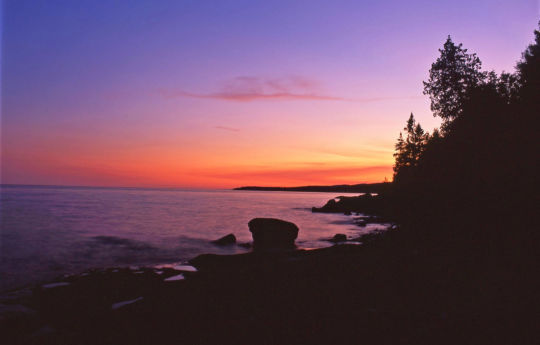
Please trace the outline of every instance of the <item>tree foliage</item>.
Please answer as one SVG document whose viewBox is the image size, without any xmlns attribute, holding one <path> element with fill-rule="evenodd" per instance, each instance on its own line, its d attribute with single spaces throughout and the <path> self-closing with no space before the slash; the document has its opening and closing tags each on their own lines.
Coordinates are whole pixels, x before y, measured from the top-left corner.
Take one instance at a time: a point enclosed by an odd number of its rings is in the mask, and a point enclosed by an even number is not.
<svg viewBox="0 0 540 345">
<path fill-rule="evenodd" d="M 481 244 L 487 237 L 504 247 L 508 243 L 510 234 L 527 241 L 518 245 L 523 246 L 540 242 L 540 232 L 532 232 L 534 219 L 531 215 L 537 212 L 534 205 L 538 205 L 538 194 L 533 186 L 538 185 L 539 146 L 537 141 L 540 115 L 540 29 L 535 31 L 535 42 L 527 47 L 516 67 L 515 73 L 505 73 L 485 72 L 481 70 L 481 60 L 474 54 L 468 54 L 461 44 L 455 45 L 449 37 L 440 51 L 441 55 L 431 67 L 429 81 L 424 83 L 424 92 L 430 96 L 434 115 L 444 119 L 440 130 L 435 130 L 432 135 L 424 133 L 411 115 L 396 144 L 393 192 L 395 208 L 406 219 L 423 224 L 423 229 L 428 222 L 435 228 L 445 224 L 450 237 L 459 231 L 467 234 L 457 238 Z M 524 225 L 516 229 L 515 224 Z"/>
<path fill-rule="evenodd" d="M 429 138 L 429 134 L 424 131 L 420 124 L 415 121 L 413 113 L 411 113 L 406 125 L 403 129 L 407 136 L 404 138 L 402 133 L 400 133 L 398 140 L 395 146 L 396 151 L 394 155 L 395 159 L 394 174 L 394 180 L 399 179 L 408 170 L 417 166 Z"/>
<path fill-rule="evenodd" d="M 517 63 L 517 68 L 520 81 L 522 84 L 527 85 L 532 84 L 538 89 L 539 85 L 538 85 L 540 78 L 540 21 L 539 23 L 539 29 L 534 31 L 535 37 L 535 43 L 529 45 L 525 51 L 523 52 L 521 61 Z"/>
<path fill-rule="evenodd" d="M 429 80 L 424 83 L 424 94 L 429 95 L 431 102 L 431 109 L 435 116 L 439 116 L 444 120 L 443 124 L 456 118 L 462 111 L 462 105 L 471 89 L 483 83 L 486 78 L 486 74 L 481 71 L 481 61 L 476 55 L 467 53 L 467 49 L 463 48 L 462 43 L 456 46 L 449 35 L 443 47 L 439 51 L 442 55 L 433 63 L 429 72 Z"/>
</svg>

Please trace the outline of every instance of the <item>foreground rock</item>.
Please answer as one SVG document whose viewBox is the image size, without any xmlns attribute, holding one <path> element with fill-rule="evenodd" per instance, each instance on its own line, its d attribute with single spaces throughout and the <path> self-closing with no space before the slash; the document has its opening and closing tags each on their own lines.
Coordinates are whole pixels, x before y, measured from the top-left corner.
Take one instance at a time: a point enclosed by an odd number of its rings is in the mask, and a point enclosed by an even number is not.
<svg viewBox="0 0 540 345">
<path fill-rule="evenodd" d="M 236 244 L 236 239 L 235 235 L 231 233 L 218 239 L 219 240 L 212 241 L 213 244 L 221 246 Z"/>
<path fill-rule="evenodd" d="M 349 197 L 341 196 L 335 199 L 330 199 L 324 206 L 319 208 L 315 207 L 312 208 L 312 212 L 333 213 L 343 213 L 346 215 L 350 215 L 354 212 L 371 213 L 378 213 L 384 209 L 384 200 L 379 196 L 374 196 L 368 193 L 359 196 Z"/>
<path fill-rule="evenodd" d="M 485 264 L 466 259 L 460 262 L 453 257 L 436 256 L 441 251 L 419 246 L 416 252 L 403 244 L 406 239 L 395 232 L 381 241 L 369 241 L 367 246 L 341 245 L 314 250 L 257 252 L 235 255 L 205 255 L 192 260 L 199 272 L 183 272 L 170 268 L 139 268 L 135 270 L 120 268 L 90 271 L 85 275 L 62 277 L 61 281 L 71 284 L 48 288 L 39 286 L 15 299 L 0 300 L 0 313 L 6 315 L 4 322 L 0 319 L 0 344 L 45 345 L 74 344 L 86 345 L 185 344 L 211 345 L 244 344 L 453 344 L 534 344 L 537 337 L 537 286 L 531 260 L 518 261 L 521 269 L 525 264 L 525 272 L 493 265 L 487 272 Z M 184 274 L 186 278 L 174 282 L 167 279 Z"/>
<path fill-rule="evenodd" d="M 347 236 L 344 234 L 340 234 L 338 233 L 337 235 L 336 233 L 330 241 L 335 243 L 342 242 L 346 242 L 347 240 Z"/>
<path fill-rule="evenodd" d="M 248 224 L 249 229 L 252 234 L 255 249 L 290 249 L 295 247 L 295 239 L 297 238 L 299 229 L 294 223 L 274 218 L 253 218 Z"/>
</svg>

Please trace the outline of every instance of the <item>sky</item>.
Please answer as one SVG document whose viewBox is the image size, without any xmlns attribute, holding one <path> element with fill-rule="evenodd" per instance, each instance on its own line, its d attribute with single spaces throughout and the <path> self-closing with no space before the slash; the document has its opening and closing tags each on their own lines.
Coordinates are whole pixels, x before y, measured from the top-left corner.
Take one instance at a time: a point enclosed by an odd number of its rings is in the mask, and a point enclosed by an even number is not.
<svg viewBox="0 0 540 345">
<path fill-rule="evenodd" d="M 540 16 L 539 0 L 369 1 L 250 1 L 99 1 L 15 0 L 2 2 L 1 89 L 1 183 L 16 184 L 207 188 L 226 188 L 249 185 L 284 186 L 379 182 L 392 178 L 394 144 L 411 111 L 428 132 L 440 124 L 429 109 L 429 99 L 422 94 L 422 83 L 448 35 L 479 56 L 486 70 L 511 71 L 532 38 Z"/>
</svg>

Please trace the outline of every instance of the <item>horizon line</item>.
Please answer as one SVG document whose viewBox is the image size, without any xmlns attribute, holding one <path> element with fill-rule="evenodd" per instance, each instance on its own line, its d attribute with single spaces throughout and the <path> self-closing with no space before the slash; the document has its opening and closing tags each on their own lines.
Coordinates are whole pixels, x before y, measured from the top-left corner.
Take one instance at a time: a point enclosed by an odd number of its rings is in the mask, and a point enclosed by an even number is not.
<svg viewBox="0 0 540 345">
<path fill-rule="evenodd" d="M 291 188 L 314 187 L 324 187 L 347 186 L 353 186 L 361 184 L 373 184 L 384 183 L 384 181 L 379 182 L 366 182 L 343 184 L 333 184 L 329 185 L 319 184 L 287 186 L 276 186 L 258 185 L 248 186 L 246 185 L 227 188 L 221 187 L 207 188 L 209 187 L 191 187 L 169 186 L 103 186 L 81 185 L 67 185 L 45 184 L 31 184 L 9 183 L 0 183 L 0 187 L 41 187 L 72 188 L 104 189 L 137 189 L 160 190 L 207 190 L 205 191 L 214 190 L 235 190 L 239 188 L 251 188 L 255 187 L 260 188 Z"/>
<path fill-rule="evenodd" d="M 46 184 L 31 184 L 9 183 L 0 183 L 0 187 L 47 187 L 70 188 L 78 188 L 111 189 L 167 189 L 174 190 L 172 189 L 183 190 L 212 190 L 221 189 L 225 190 L 228 188 L 216 188 L 194 187 L 168 186 L 110 186 L 88 185 L 68 185 Z"/>
</svg>

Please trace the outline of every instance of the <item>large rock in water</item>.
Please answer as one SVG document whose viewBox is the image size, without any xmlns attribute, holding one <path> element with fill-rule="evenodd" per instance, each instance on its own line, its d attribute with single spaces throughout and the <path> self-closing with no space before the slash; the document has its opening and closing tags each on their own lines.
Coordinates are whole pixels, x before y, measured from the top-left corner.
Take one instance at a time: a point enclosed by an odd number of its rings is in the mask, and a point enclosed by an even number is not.
<svg viewBox="0 0 540 345">
<path fill-rule="evenodd" d="M 294 243 L 299 231 L 298 227 L 293 223 L 278 219 L 270 218 L 253 218 L 248 224 L 249 229 L 252 234 L 255 249 L 281 249 L 294 248 Z"/>
</svg>

